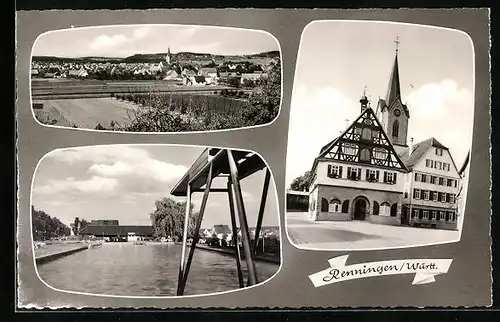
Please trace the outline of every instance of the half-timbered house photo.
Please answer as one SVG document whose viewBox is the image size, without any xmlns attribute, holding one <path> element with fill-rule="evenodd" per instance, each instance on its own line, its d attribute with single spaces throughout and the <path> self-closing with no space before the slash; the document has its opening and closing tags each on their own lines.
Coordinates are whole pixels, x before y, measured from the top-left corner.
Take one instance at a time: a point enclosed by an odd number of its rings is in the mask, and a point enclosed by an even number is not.
<svg viewBox="0 0 500 322">
<path fill-rule="evenodd" d="M 472 47 L 463 33 L 419 26 L 378 23 L 321 21 L 308 25 L 302 36 L 292 101 L 287 160 L 287 199 L 296 201 L 287 205 L 287 233 L 292 242 L 299 247 L 320 249 L 343 248 L 355 249 L 399 247 L 456 241 L 460 238 L 461 218 L 467 185 L 464 178 L 470 149 L 473 105 L 472 84 Z M 443 44 L 445 39 L 463 49 L 465 53 L 458 54 Z M 337 45 L 323 46 L 325 38 L 330 36 Z M 308 204 L 307 209 L 296 207 L 300 202 Z M 321 76 L 320 70 L 330 71 L 328 77 Z M 429 43 L 417 43 L 425 38 Z"/>
</svg>

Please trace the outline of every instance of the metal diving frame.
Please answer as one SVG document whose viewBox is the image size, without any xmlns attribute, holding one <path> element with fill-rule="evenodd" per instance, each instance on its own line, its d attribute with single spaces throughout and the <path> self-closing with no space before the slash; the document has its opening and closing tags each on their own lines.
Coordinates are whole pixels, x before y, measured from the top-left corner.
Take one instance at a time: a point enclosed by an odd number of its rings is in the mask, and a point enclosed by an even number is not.
<svg viewBox="0 0 500 322">
<path fill-rule="evenodd" d="M 196 246 L 199 240 L 200 227 L 204 216 L 208 197 L 210 192 L 228 193 L 230 216 L 234 244 L 239 287 L 246 287 L 241 262 L 242 254 L 244 256 L 248 273 L 246 286 L 258 284 L 258 277 L 255 265 L 255 255 L 262 225 L 263 216 L 266 204 L 270 180 L 270 172 L 264 161 L 255 153 L 246 151 L 212 148 L 206 148 L 171 191 L 172 196 L 186 197 L 186 207 L 183 230 L 182 251 L 180 261 L 177 290 L 177 296 L 183 296 Z M 265 170 L 265 175 L 253 243 L 251 239 L 243 197 L 240 184 L 241 180 L 263 169 Z M 186 252 L 188 241 L 188 234 L 189 220 L 191 213 L 191 197 L 194 192 L 204 192 L 188 255 L 186 260 Z M 212 180 L 217 177 L 228 177 L 226 188 L 212 188 Z M 240 226 L 243 254 L 239 246 L 236 218 L 237 213 Z"/>
</svg>

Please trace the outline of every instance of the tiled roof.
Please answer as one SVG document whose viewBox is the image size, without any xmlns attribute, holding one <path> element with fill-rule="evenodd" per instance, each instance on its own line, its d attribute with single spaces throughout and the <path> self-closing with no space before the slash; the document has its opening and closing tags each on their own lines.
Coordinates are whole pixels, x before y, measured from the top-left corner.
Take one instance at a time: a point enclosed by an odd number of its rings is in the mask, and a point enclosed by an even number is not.
<svg viewBox="0 0 500 322">
<path fill-rule="evenodd" d="M 435 147 L 447 150 L 449 149 L 442 144 L 433 137 L 413 145 L 413 150 L 411 155 L 407 156 L 403 161 L 410 170 L 417 164 L 418 164 L 430 147 Z"/>
</svg>

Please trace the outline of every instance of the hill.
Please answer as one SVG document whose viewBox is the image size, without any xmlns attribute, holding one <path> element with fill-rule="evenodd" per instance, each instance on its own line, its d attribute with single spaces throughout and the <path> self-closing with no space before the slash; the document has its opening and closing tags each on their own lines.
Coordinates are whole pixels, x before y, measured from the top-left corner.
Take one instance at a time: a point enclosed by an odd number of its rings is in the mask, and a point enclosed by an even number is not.
<svg viewBox="0 0 500 322">
<path fill-rule="evenodd" d="M 125 63 L 143 63 L 163 61 L 167 53 L 155 53 L 153 54 L 137 54 L 123 58 L 115 58 L 94 56 L 73 58 L 68 58 L 53 56 L 33 56 L 32 60 L 42 62 L 78 62 L 82 63 L 89 62 L 102 62 Z M 179 52 L 180 53 L 171 54 L 172 60 L 183 61 L 187 61 L 208 60 L 212 59 L 217 60 L 254 59 L 268 58 L 271 59 L 280 57 L 280 51 L 270 51 L 256 54 L 244 55 L 214 55 L 207 53 Z"/>
</svg>

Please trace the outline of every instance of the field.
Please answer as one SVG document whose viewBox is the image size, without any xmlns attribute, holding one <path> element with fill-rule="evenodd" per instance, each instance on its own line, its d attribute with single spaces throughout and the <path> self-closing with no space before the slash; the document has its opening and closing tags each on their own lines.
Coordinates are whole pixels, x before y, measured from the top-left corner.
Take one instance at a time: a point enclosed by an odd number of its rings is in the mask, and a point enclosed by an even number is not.
<svg viewBox="0 0 500 322">
<path fill-rule="evenodd" d="M 33 109 L 35 116 L 41 123 L 59 126 L 84 128 L 89 129 L 93 129 L 99 124 L 105 127 L 109 127 L 112 121 L 119 125 L 124 125 L 131 121 L 134 110 L 138 107 L 131 103 L 110 98 L 87 98 L 85 99 L 51 100 L 43 101 L 44 105 L 43 109 Z"/>
</svg>

